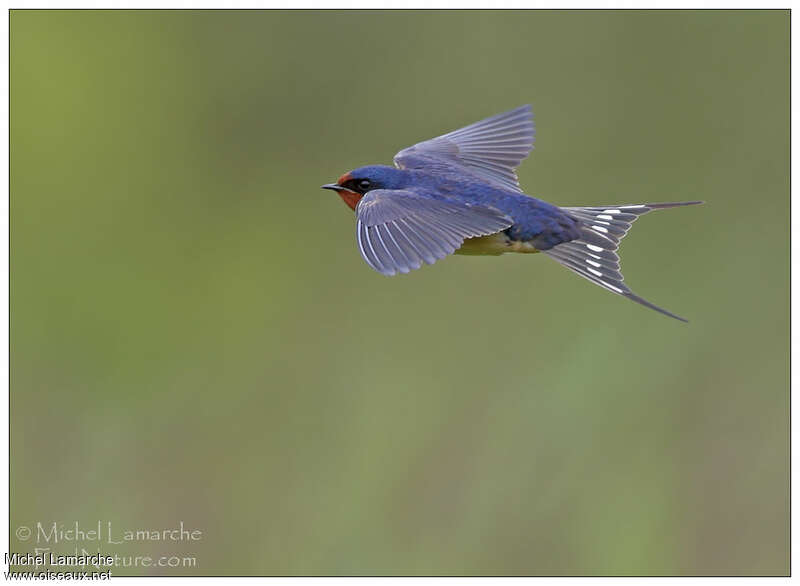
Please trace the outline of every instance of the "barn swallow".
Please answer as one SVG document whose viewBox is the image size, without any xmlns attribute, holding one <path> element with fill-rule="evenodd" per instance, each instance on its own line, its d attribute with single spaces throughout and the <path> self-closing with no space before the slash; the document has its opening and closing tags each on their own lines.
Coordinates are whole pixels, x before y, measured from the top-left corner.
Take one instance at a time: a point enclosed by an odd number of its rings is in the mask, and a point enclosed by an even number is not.
<svg viewBox="0 0 800 586">
<path fill-rule="evenodd" d="M 535 130 L 531 106 L 525 105 L 402 150 L 394 158 L 395 166 L 375 165 L 360 167 L 342 175 L 336 183 L 326 184 L 321 188 L 334 190 L 356 214 L 356 238 L 360 253 L 370 267 L 387 276 L 409 272 L 453 254 L 498 255 L 505 253 L 543 253 L 593 283 L 663 314 L 682 321 L 686 320 L 634 294 L 623 281 L 617 251 L 620 242 L 637 218 L 653 210 L 704 203 L 696 201 L 579 207 L 560 207 L 523 193 L 515 170 L 533 149 Z"/>
</svg>

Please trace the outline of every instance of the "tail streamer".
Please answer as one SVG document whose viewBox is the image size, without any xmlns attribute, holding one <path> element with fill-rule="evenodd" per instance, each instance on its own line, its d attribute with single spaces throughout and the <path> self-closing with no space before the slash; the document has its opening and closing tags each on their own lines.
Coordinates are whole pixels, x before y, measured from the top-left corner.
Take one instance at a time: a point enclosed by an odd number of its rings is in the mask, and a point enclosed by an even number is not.
<svg viewBox="0 0 800 586">
<path fill-rule="evenodd" d="M 675 319 L 686 322 L 687 320 L 636 295 L 623 282 L 624 278 L 621 272 L 619 256 L 616 251 L 622 238 L 626 235 L 634 221 L 640 216 L 654 210 L 704 203 L 700 201 L 688 201 L 686 202 L 656 203 L 616 206 L 586 207 L 564 207 L 563 209 L 582 223 L 582 234 L 579 239 L 558 245 L 543 252 L 582 277 L 608 290 Z"/>
</svg>

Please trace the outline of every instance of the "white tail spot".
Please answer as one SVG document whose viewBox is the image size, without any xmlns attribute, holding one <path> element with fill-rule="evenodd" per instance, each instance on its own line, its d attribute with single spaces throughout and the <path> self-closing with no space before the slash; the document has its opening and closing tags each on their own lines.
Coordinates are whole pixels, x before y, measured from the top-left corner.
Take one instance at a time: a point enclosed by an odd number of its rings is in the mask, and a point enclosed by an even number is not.
<svg viewBox="0 0 800 586">
<path fill-rule="evenodd" d="M 606 287 L 620 294 L 624 294 L 622 290 L 609 284 L 602 280 L 600 280 L 600 284 L 601 283 Z"/>
</svg>

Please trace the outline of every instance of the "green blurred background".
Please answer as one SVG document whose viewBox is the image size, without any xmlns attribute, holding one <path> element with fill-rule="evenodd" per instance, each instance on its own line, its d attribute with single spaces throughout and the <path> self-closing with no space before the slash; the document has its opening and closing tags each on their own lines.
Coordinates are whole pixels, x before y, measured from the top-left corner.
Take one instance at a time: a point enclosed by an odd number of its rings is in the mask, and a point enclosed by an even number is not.
<svg viewBox="0 0 800 586">
<path fill-rule="evenodd" d="M 13 536 L 17 526 L 113 524 L 113 531 L 184 526 L 203 531 L 200 542 L 123 544 L 58 543 L 52 551 L 84 549 L 122 554 L 196 556 L 195 568 L 113 568 L 115 574 L 781 574 L 788 573 L 789 11 L 214 12 L 15 11 L 11 12 L 11 512 L 13 552 L 34 546 Z M 525 191 L 564 206 L 704 199 L 706 206 L 653 213 L 638 222 L 622 246 L 625 275 L 635 292 L 691 320 L 687 326 L 603 291 L 542 256 L 456 257 L 391 280 L 371 271 L 357 253 L 352 212 L 320 185 L 361 164 L 387 162 L 403 147 L 529 101 L 537 117 L 537 148 L 519 171 Z"/>
</svg>

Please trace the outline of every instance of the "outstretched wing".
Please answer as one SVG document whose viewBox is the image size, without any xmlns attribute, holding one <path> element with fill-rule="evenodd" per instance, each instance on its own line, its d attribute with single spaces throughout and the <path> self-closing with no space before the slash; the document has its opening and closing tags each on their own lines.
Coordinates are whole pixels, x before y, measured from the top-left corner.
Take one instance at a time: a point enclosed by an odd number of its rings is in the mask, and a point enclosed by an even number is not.
<svg viewBox="0 0 800 586">
<path fill-rule="evenodd" d="M 515 109 L 486 119 L 436 138 L 422 142 L 400 151 L 394 158 L 395 165 L 400 168 L 423 168 L 438 160 L 465 166 L 478 175 L 506 189 L 521 192 L 515 169 L 529 154 L 533 147 L 535 132 L 531 105 L 525 105 Z"/>
<path fill-rule="evenodd" d="M 423 263 L 431 264 L 455 252 L 467 238 L 492 234 L 508 228 L 514 222 L 504 214 L 494 208 L 467 204 L 463 202 L 436 199 L 405 190 L 374 190 L 367 193 L 360 201 L 356 209 L 357 219 L 357 242 L 362 256 L 373 269 L 388 276 L 420 268 Z"/>
</svg>

